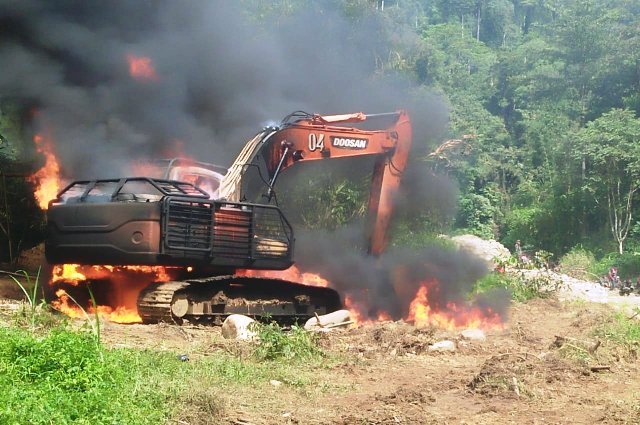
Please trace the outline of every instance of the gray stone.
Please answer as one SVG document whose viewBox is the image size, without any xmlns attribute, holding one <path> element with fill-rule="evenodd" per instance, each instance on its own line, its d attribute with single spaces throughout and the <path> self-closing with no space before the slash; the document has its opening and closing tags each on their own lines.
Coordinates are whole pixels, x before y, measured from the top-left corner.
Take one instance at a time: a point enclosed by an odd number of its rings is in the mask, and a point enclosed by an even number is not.
<svg viewBox="0 0 640 425">
<path fill-rule="evenodd" d="M 257 333 L 253 330 L 251 325 L 256 321 L 248 316 L 237 314 L 232 314 L 226 318 L 222 325 L 222 334 L 225 339 L 252 340 L 257 338 Z"/>
<path fill-rule="evenodd" d="M 460 333 L 461 337 L 469 340 L 482 341 L 486 340 L 486 334 L 480 329 L 467 329 L 465 330 L 464 330 Z"/>
<path fill-rule="evenodd" d="M 428 347 L 429 351 L 448 352 L 452 352 L 456 350 L 456 346 L 455 342 L 448 340 L 444 340 L 433 344 Z"/>
</svg>

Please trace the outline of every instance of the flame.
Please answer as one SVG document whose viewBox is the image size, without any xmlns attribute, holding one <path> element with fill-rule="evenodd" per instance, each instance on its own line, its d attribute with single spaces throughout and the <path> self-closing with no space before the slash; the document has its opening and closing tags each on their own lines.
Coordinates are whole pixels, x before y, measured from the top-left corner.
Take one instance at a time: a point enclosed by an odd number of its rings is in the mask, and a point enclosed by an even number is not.
<svg viewBox="0 0 640 425">
<path fill-rule="evenodd" d="M 235 272 L 239 275 L 250 277 L 260 277 L 281 279 L 299 283 L 310 286 L 325 287 L 329 287 L 329 281 L 314 273 L 307 272 L 303 272 L 294 265 L 285 270 L 280 271 L 276 270 L 258 270 L 242 269 Z"/>
<path fill-rule="evenodd" d="M 360 312 L 365 311 L 361 307 L 355 304 L 351 297 L 348 294 L 344 299 L 344 304 L 346 309 L 350 311 L 351 318 L 356 326 L 371 322 Z"/>
<path fill-rule="evenodd" d="M 72 301 L 70 297 L 64 289 L 58 289 L 55 294 L 59 299 L 52 301 L 52 307 L 57 310 L 65 314 L 70 317 L 75 318 L 81 318 L 85 316 L 81 308 Z"/>
<path fill-rule="evenodd" d="M 151 58 L 144 56 L 138 56 L 131 54 L 127 54 L 126 57 L 128 62 L 129 68 L 129 73 L 131 77 L 137 80 L 144 81 L 158 81 L 159 79 L 152 62 Z"/>
<path fill-rule="evenodd" d="M 409 305 L 404 307 L 406 314 L 395 316 L 384 310 L 378 310 L 372 313 L 367 305 L 368 293 L 366 289 L 361 292 L 347 293 L 344 297 L 345 308 L 349 310 L 356 325 L 362 325 L 375 322 L 403 319 L 420 327 L 432 326 L 450 330 L 469 328 L 488 329 L 503 329 L 504 325 L 499 314 L 489 308 L 460 303 L 451 302 L 441 305 L 429 299 L 429 295 L 436 296 L 440 283 L 436 281 L 426 281 L 421 283 Z M 109 278 L 108 295 L 111 301 L 108 305 L 99 305 L 97 309 L 99 315 L 111 321 L 121 323 L 140 323 L 141 319 L 136 310 L 138 293 L 150 282 L 167 281 L 175 279 L 175 268 L 158 266 L 125 266 L 64 264 L 54 267 L 51 285 L 62 282 L 75 286 L 81 283 Z M 298 267 L 293 266 L 283 271 L 269 270 L 238 270 L 237 274 L 250 277 L 261 277 L 287 280 L 311 286 L 328 287 L 330 282 L 318 274 L 301 271 Z M 85 317 L 81 309 L 70 301 L 69 295 L 61 289 L 57 294 L 59 298 L 53 303 L 53 307 L 72 317 Z M 86 310 L 92 314 L 94 310 L 89 306 Z M 412 299 L 410 294 L 406 299 Z"/>
<path fill-rule="evenodd" d="M 97 312 L 99 316 L 116 323 L 140 323 L 142 320 L 137 311 L 137 299 L 141 290 L 151 282 L 160 282 L 172 280 L 179 268 L 156 266 L 145 266 L 131 265 L 125 266 L 65 264 L 54 266 L 50 283 L 52 286 L 63 284 L 74 286 L 93 281 L 106 280 L 108 281 L 105 297 L 109 300 L 108 305 L 101 304 L 97 306 Z M 64 289 L 57 289 L 56 294 L 59 298 L 51 303 L 54 308 L 71 317 L 78 318 L 84 317 L 84 313 Z M 92 306 L 90 302 L 84 309 L 90 314 L 96 314 Z"/>
<path fill-rule="evenodd" d="M 451 302 L 446 304 L 446 308 L 434 310 L 429 303 L 429 287 L 434 288 L 433 282 L 429 284 L 425 283 L 421 285 L 409 307 L 409 313 L 406 319 L 407 321 L 414 322 L 416 327 L 434 326 L 440 328 L 452 330 L 465 328 L 480 329 L 503 329 L 503 324 L 499 315 L 489 308 L 483 309 L 476 306 L 472 306 L 462 305 Z"/>
<path fill-rule="evenodd" d="M 451 302 L 441 307 L 430 304 L 428 296 L 428 289 L 437 290 L 439 283 L 435 281 L 422 283 L 409 306 L 406 315 L 394 318 L 388 311 L 380 310 L 372 314 L 368 313 L 369 307 L 367 303 L 368 295 L 367 290 L 354 293 L 347 293 L 344 297 L 344 307 L 348 309 L 355 324 L 359 326 L 375 322 L 390 321 L 403 318 L 406 322 L 413 322 L 416 327 L 433 326 L 450 330 L 471 328 L 494 329 L 503 329 L 503 323 L 501 317 L 489 308 L 484 308 Z M 317 274 L 313 273 L 303 272 L 295 266 L 283 271 L 263 270 L 243 270 L 238 273 L 247 276 L 258 277 L 277 278 L 313 286 L 329 287 L 329 281 Z"/>
<path fill-rule="evenodd" d="M 60 289 L 55 292 L 58 299 L 53 301 L 52 306 L 57 310 L 73 318 L 83 318 L 87 315 L 94 315 L 97 309 L 98 316 L 116 323 L 140 323 L 143 321 L 136 311 L 133 311 L 124 306 L 120 306 L 115 309 L 108 306 L 98 306 L 95 310 L 92 305 L 86 309 L 84 309 L 74 301 L 64 289 Z"/>
<path fill-rule="evenodd" d="M 53 151 L 53 146 L 52 139 L 41 134 L 34 135 L 34 141 L 37 151 L 45 156 L 45 163 L 43 167 L 31 176 L 28 180 L 36 185 L 36 189 L 34 193 L 36 199 L 41 209 L 47 210 L 49 201 L 55 198 L 61 187 L 60 175 L 60 167 L 57 159 Z"/>
</svg>

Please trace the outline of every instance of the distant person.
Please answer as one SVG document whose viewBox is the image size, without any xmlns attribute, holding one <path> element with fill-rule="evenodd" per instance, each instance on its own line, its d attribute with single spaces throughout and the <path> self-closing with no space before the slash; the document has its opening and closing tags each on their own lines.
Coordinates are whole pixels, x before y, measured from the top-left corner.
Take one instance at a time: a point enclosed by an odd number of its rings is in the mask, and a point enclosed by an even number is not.
<svg viewBox="0 0 640 425">
<path fill-rule="evenodd" d="M 520 240 L 516 240 L 515 245 L 515 251 L 516 257 L 519 261 L 522 260 L 523 253 Z"/>
<path fill-rule="evenodd" d="M 610 286 L 611 289 L 615 289 L 618 285 L 619 279 L 618 272 L 616 267 L 611 267 L 609 271 L 607 276 Z"/>
<path fill-rule="evenodd" d="M 621 296 L 628 295 L 629 295 L 633 292 L 633 288 L 631 280 L 632 279 L 626 278 L 623 283 L 621 283 L 619 292 Z"/>
</svg>

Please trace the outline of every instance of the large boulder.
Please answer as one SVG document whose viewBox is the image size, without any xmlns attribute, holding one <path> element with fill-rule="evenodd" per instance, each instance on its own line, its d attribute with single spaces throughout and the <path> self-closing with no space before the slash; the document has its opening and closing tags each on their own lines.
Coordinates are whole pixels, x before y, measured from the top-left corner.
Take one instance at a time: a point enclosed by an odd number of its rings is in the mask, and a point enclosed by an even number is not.
<svg viewBox="0 0 640 425">
<path fill-rule="evenodd" d="M 474 235 L 460 235 L 449 238 L 452 242 L 461 249 L 469 252 L 481 259 L 491 268 L 495 267 L 496 263 L 496 259 L 500 261 L 507 261 L 511 256 L 510 251 L 500 243 L 494 240 L 486 240 Z"/>
<path fill-rule="evenodd" d="M 236 314 L 232 314 L 225 319 L 222 325 L 222 336 L 227 339 L 250 340 L 257 338 L 257 334 L 255 330 L 255 320 L 247 316 Z"/>
</svg>

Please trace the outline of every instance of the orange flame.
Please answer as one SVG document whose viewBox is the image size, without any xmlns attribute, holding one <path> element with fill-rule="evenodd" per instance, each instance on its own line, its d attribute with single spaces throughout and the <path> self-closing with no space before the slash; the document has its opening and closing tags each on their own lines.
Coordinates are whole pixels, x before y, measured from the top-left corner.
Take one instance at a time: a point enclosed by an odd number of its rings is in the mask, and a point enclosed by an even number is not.
<svg viewBox="0 0 640 425">
<path fill-rule="evenodd" d="M 73 318 L 85 318 L 85 314 L 90 315 L 94 315 L 96 311 L 91 305 L 84 313 L 82 308 L 72 300 L 68 293 L 63 288 L 56 291 L 57 300 L 52 301 L 52 306 L 57 310 Z M 136 311 L 133 311 L 124 306 L 120 306 L 115 309 L 108 306 L 97 306 L 98 316 L 116 323 L 140 323 L 143 321 Z"/>
<path fill-rule="evenodd" d="M 438 282 L 432 281 L 421 284 L 413 300 L 408 307 L 408 312 L 404 318 L 405 321 L 414 323 L 416 327 L 433 326 L 450 330 L 470 328 L 493 329 L 502 329 L 504 325 L 500 315 L 489 308 L 482 308 L 475 306 L 450 302 L 441 307 L 435 307 L 429 303 L 428 290 L 437 288 Z M 278 278 L 301 283 L 306 285 L 328 287 L 329 281 L 314 273 L 303 272 L 293 265 L 288 269 L 283 271 L 263 270 L 242 270 L 240 274 L 247 276 Z M 368 323 L 394 320 L 390 313 L 383 311 L 379 311 L 371 319 L 367 313 L 368 307 L 366 303 L 367 295 L 366 290 L 361 294 L 345 294 L 344 299 L 345 308 L 349 310 L 353 321 L 358 325 L 363 325 Z"/>
<path fill-rule="evenodd" d="M 356 326 L 364 324 L 370 322 L 370 320 L 367 320 L 363 313 L 362 314 L 363 309 L 352 301 L 351 297 L 347 295 L 344 299 L 344 305 L 346 309 L 350 311 L 351 318 Z"/>
<path fill-rule="evenodd" d="M 138 323 L 142 321 L 137 311 L 137 299 L 140 292 L 145 286 L 152 282 L 161 282 L 173 279 L 177 268 L 157 266 L 135 266 L 89 265 L 66 264 L 54 266 L 50 285 L 65 284 L 75 286 L 92 280 L 109 279 L 108 292 L 106 296 L 109 300 L 108 305 L 97 305 L 97 311 L 99 316 L 116 323 Z M 59 299 L 52 302 L 52 307 L 73 318 L 84 317 L 82 310 L 70 297 L 66 290 L 60 289 L 55 292 Z M 91 314 L 96 313 L 92 306 L 88 305 L 85 309 Z"/>
<path fill-rule="evenodd" d="M 34 194 L 40 208 L 44 210 L 48 208 L 49 201 L 55 198 L 61 187 L 61 183 L 59 175 L 60 171 L 60 167 L 57 158 L 53 152 L 52 139 L 41 134 L 34 135 L 34 141 L 37 151 L 45 156 L 45 165 L 28 179 L 37 186 Z"/>
<path fill-rule="evenodd" d="M 314 273 L 304 272 L 300 271 L 294 264 L 286 270 L 279 271 L 277 270 L 252 270 L 246 269 L 238 270 L 236 274 L 249 277 L 263 277 L 268 278 L 281 279 L 299 283 L 310 286 L 324 287 L 328 287 L 329 281 Z"/>
<path fill-rule="evenodd" d="M 126 56 L 129 66 L 129 73 L 131 77 L 137 80 L 144 81 L 158 81 L 159 79 L 152 62 L 151 58 L 143 56 L 138 56 L 131 54 L 127 54 Z"/>
<path fill-rule="evenodd" d="M 77 284 L 88 279 L 103 279 L 118 273 L 134 272 L 152 275 L 154 281 L 167 281 L 171 279 L 169 268 L 162 266 L 153 266 L 131 265 L 124 266 L 96 265 L 62 264 L 64 265 L 55 265 L 53 269 L 51 284 L 63 281 L 67 283 Z"/>
<path fill-rule="evenodd" d="M 429 290 L 428 286 L 434 287 L 432 285 L 422 284 L 417 292 L 415 297 L 409 307 L 409 313 L 406 320 L 414 322 L 416 327 L 420 327 L 433 326 L 451 330 L 467 328 L 478 329 L 503 329 L 503 322 L 499 315 L 488 308 L 484 310 L 478 307 L 474 306 L 459 305 L 452 302 L 448 303 L 445 308 L 435 312 L 430 305 L 428 295 Z"/>
</svg>

